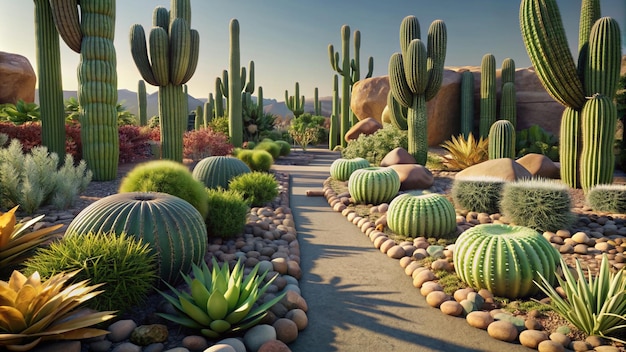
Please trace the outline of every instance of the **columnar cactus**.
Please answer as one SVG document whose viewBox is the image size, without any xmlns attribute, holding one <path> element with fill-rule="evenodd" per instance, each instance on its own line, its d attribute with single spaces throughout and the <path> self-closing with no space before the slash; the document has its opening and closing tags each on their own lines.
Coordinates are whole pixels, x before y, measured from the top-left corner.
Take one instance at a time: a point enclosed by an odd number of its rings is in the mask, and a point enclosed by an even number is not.
<svg viewBox="0 0 626 352">
<path fill-rule="evenodd" d="M 488 136 L 488 151 L 489 159 L 508 158 L 515 159 L 515 128 L 511 122 L 507 120 L 498 120 L 492 124 Z"/>
<path fill-rule="evenodd" d="M 611 99 L 599 94 L 595 94 L 584 106 L 581 113 L 581 119 L 582 123 L 581 127 L 583 146 L 580 158 L 580 164 L 585 166 L 580 173 L 580 181 L 582 189 L 587 191 L 596 185 L 613 183 L 613 171 L 615 167 L 615 156 L 613 150 L 613 144 L 607 141 L 613 141 L 616 127 L 617 114 L 615 105 Z"/>
<path fill-rule="evenodd" d="M 304 113 L 304 109 L 305 99 L 304 95 L 300 96 L 299 93 L 299 84 L 297 81 L 295 84 L 295 92 L 293 96 L 289 96 L 288 90 L 285 90 L 285 103 L 288 109 L 293 113 L 295 118 L 299 117 L 300 115 Z"/>
<path fill-rule="evenodd" d="M 451 202 L 442 195 L 434 193 L 418 195 L 407 193 L 394 198 L 390 203 L 387 215 L 387 223 L 390 229 L 398 235 L 409 237 L 419 237 L 421 236 L 439 238 L 448 238 L 455 233 L 456 227 L 456 215 L 454 207 Z"/>
<path fill-rule="evenodd" d="M 488 136 L 490 127 L 497 119 L 497 104 L 496 81 L 496 62 L 495 57 L 491 54 L 485 54 L 482 59 L 481 64 L 480 104 L 480 115 L 479 136 L 485 138 Z"/>
<path fill-rule="evenodd" d="M 507 82 L 502 85 L 500 108 L 500 118 L 509 121 L 515 127 L 517 122 L 516 105 L 516 93 L 515 86 L 513 82 Z"/>
<path fill-rule="evenodd" d="M 243 88 L 240 61 L 240 43 L 239 39 L 240 29 L 238 19 L 232 19 L 230 22 L 230 40 L 228 88 L 226 91 L 228 92 L 228 106 L 229 128 L 229 133 L 233 146 L 240 147 L 243 145 L 243 122 L 241 92 Z"/>
<path fill-rule="evenodd" d="M 531 228 L 498 224 L 483 224 L 475 226 L 464 232 L 457 238 L 453 255 L 456 273 L 463 282 L 476 289 L 487 289 L 496 296 L 507 297 L 512 299 L 531 296 L 539 292 L 539 288 L 532 281 L 541 282 L 539 273 L 552 284 L 556 281 L 555 274 L 556 266 L 560 259 L 560 255 L 543 236 Z"/>
<path fill-rule="evenodd" d="M 348 180 L 348 189 L 351 196 L 357 203 L 370 204 L 379 204 L 391 201 L 395 197 L 399 190 L 400 186 L 400 178 L 396 171 L 391 168 L 385 167 L 369 167 L 356 170 L 351 174 Z"/>
<path fill-rule="evenodd" d="M 145 82 L 144 80 L 138 80 L 138 90 L 137 94 L 138 106 L 139 126 L 146 126 L 148 121 L 147 120 L 147 96 Z"/>
<path fill-rule="evenodd" d="M 215 101 L 214 97 L 212 93 L 209 93 L 207 102 L 205 102 L 203 112 L 203 122 L 205 129 L 211 121 L 215 116 Z"/>
<path fill-rule="evenodd" d="M 216 77 L 215 88 L 215 117 L 221 117 L 225 116 L 224 113 L 224 95 L 222 89 L 222 81 L 220 77 Z"/>
<path fill-rule="evenodd" d="M 515 63 L 513 59 L 509 58 L 505 58 L 502 63 L 501 73 L 501 77 L 502 85 L 503 85 L 508 82 L 510 82 L 514 83 L 515 81 Z"/>
<path fill-rule="evenodd" d="M 155 8 L 153 16 L 153 26 L 149 34 L 150 48 L 150 57 L 148 53 L 144 29 L 139 23 L 130 27 L 130 42 L 132 57 L 141 75 L 147 83 L 158 86 L 160 127 L 162 157 L 169 160 L 182 161 L 183 153 L 183 135 L 188 120 L 187 100 L 182 87 L 193 75 L 197 66 L 199 49 L 199 35 L 197 31 L 190 28 L 191 16 L 190 0 L 171 0 L 171 11 L 159 6 Z"/>
<path fill-rule="evenodd" d="M 60 160 L 64 160 L 65 150 L 65 117 L 61 74 L 60 47 L 58 33 L 54 23 L 52 12 L 48 0 L 34 0 L 37 47 L 37 58 L 39 99 L 41 114 L 41 131 L 42 145 L 46 146 L 51 153 L 56 153 Z"/>
<path fill-rule="evenodd" d="M 474 116 L 474 77 L 472 71 L 464 71 L 461 76 L 461 100 L 460 104 L 461 118 L 461 133 L 466 140 L 473 130 Z"/>
<path fill-rule="evenodd" d="M 520 7 L 520 23 L 523 40 L 532 63 L 542 84 L 552 97 L 566 107 L 561 120 L 560 148 L 561 180 L 572 187 L 578 187 L 584 173 L 589 181 L 609 178 L 598 174 L 609 172 L 612 178 L 613 170 L 593 169 L 595 165 L 581 162 L 582 149 L 589 148 L 586 143 L 593 143 L 594 148 L 600 148 L 594 152 L 602 155 L 613 143 L 613 138 L 598 138 L 598 136 L 581 140 L 580 132 L 582 120 L 579 115 L 585 104 L 589 104 L 593 99 L 587 102 L 586 98 L 597 93 L 612 99 L 616 91 L 616 85 L 619 75 L 621 58 L 620 31 L 616 21 L 608 17 L 600 18 L 600 9 L 599 0 L 582 0 L 579 33 L 579 54 L 577 67 L 570 53 L 556 0 L 522 0 Z M 611 113 L 609 109 L 594 109 L 598 113 Z M 593 185 L 587 183 L 583 188 L 587 189 Z M 597 117 L 608 121 L 609 117 Z"/>
<path fill-rule="evenodd" d="M 346 147 L 347 143 L 343 137 L 347 133 L 351 126 L 353 117 L 350 108 L 350 104 L 351 88 L 354 83 L 360 80 L 360 30 L 354 31 L 354 47 L 355 55 L 354 59 L 350 60 L 350 48 L 349 44 L 350 38 L 350 27 L 344 24 L 341 28 L 342 51 L 340 59 L 339 52 L 335 52 L 333 44 L 329 44 L 328 50 L 331 67 L 338 74 L 342 76 L 341 110 L 340 115 L 341 126 L 340 131 L 340 142 L 342 147 Z M 371 77 L 373 70 L 373 59 L 371 56 L 368 61 L 368 72 L 365 78 Z"/>
<path fill-rule="evenodd" d="M 341 158 L 334 160 L 330 167 L 329 171 L 331 177 L 339 181 L 348 181 L 352 173 L 357 170 L 363 168 L 370 167 L 370 163 L 366 159 L 359 157 L 356 158 L 348 159 Z"/>
<path fill-rule="evenodd" d="M 391 57 L 389 63 L 389 71 L 390 89 L 395 100 L 408 109 L 407 115 L 408 135 L 408 152 L 414 156 L 418 164 L 424 165 L 427 160 L 428 145 L 427 140 L 427 118 L 426 101 L 435 96 L 441 86 L 446 50 L 447 34 L 445 25 L 443 21 L 437 20 L 432 23 L 428 32 L 428 51 L 420 38 L 419 22 L 415 16 L 408 16 L 403 19 L 400 30 L 401 53 L 394 53 Z"/>
<path fill-rule="evenodd" d="M 196 130 L 200 130 L 203 126 L 204 128 L 203 121 L 203 107 L 204 106 L 200 105 L 195 108 L 194 124 L 194 129 Z"/>
<path fill-rule="evenodd" d="M 313 105 L 314 109 L 314 115 L 319 116 L 323 115 L 322 114 L 321 102 L 319 100 L 319 94 L 318 89 L 319 88 L 315 87 L 314 92 L 314 101 Z"/>
<path fill-rule="evenodd" d="M 338 77 L 336 73 L 333 77 L 333 88 L 332 105 L 332 109 L 330 118 L 329 139 L 329 150 L 334 150 L 336 146 L 340 144 L 340 125 L 339 118 L 340 114 L 339 105 Z"/>
<path fill-rule="evenodd" d="M 263 116 L 264 112 L 264 108 L 263 110 L 264 104 L 263 87 L 261 86 L 259 86 L 257 90 L 257 116 L 259 117 Z"/>
<path fill-rule="evenodd" d="M 82 54 L 78 69 L 79 86 L 78 91 L 78 98 L 80 106 L 81 136 L 83 148 L 82 155 L 88 166 L 93 171 L 93 180 L 111 180 L 116 178 L 119 159 L 119 137 L 117 123 L 117 79 L 116 54 L 113 42 L 115 26 L 115 0 L 80 0 L 69 0 L 50 2 L 58 32 L 71 49 Z M 81 13 L 79 18 L 78 10 L 79 5 Z"/>
</svg>

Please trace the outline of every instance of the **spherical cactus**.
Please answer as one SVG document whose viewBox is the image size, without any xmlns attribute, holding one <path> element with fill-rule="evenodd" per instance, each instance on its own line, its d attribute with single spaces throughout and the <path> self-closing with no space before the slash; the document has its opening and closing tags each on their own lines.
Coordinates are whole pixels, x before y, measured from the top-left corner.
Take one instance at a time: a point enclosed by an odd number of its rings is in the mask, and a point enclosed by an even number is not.
<svg viewBox="0 0 626 352">
<path fill-rule="evenodd" d="M 455 210 L 451 202 L 442 195 L 435 193 L 416 195 L 407 193 L 399 196 L 392 200 L 387 211 L 387 223 L 390 229 L 395 233 L 402 236 L 413 237 L 426 236 L 424 237 L 446 238 L 454 234 L 456 227 L 456 215 Z"/>
<path fill-rule="evenodd" d="M 244 173 L 251 172 L 250 168 L 241 160 L 237 158 L 225 156 L 213 156 L 202 159 L 194 168 L 192 174 L 195 179 L 201 181 L 208 188 L 216 188 L 221 187 L 224 189 L 228 189 L 228 182 L 234 177 Z"/>
<path fill-rule="evenodd" d="M 168 194 L 155 192 L 145 193 L 137 192 L 115 194 L 101 199 L 93 203 L 80 212 L 69 225 L 66 232 L 66 236 L 77 236 L 89 233 L 122 233 L 139 238 L 150 245 L 157 257 L 157 271 L 163 281 L 173 285 L 177 284 L 182 277 L 180 273 L 188 273 L 193 264 L 200 265 L 204 259 L 207 249 L 208 240 L 206 226 L 202 215 L 189 203 L 177 197 Z"/>
<path fill-rule="evenodd" d="M 339 181 L 347 181 L 350 177 L 353 172 L 359 169 L 365 168 L 370 166 L 370 164 L 367 160 L 363 158 L 357 157 L 358 158 L 347 159 L 343 158 L 337 159 L 331 164 L 330 169 L 330 173 L 331 177 Z"/>
<path fill-rule="evenodd" d="M 481 213 L 493 214 L 500 213 L 499 206 L 502 190 L 505 180 L 500 178 L 484 176 L 478 177 L 456 177 L 452 185 L 451 194 L 456 207 L 469 211 L 475 211 Z"/>
<path fill-rule="evenodd" d="M 351 196 L 357 203 L 372 204 L 379 204 L 391 201 L 395 197 L 399 190 L 400 186 L 400 178 L 396 171 L 387 167 L 368 167 L 354 171 L 351 175 L 348 181 L 348 189 Z"/>
<path fill-rule="evenodd" d="M 453 256 L 456 273 L 462 281 L 476 289 L 487 289 L 497 296 L 507 297 L 512 299 L 534 295 L 539 292 L 539 288 L 535 285 L 533 281 L 541 282 L 539 273 L 549 280 L 552 285 L 555 281 L 555 270 L 560 259 L 560 255 L 543 236 L 531 228 L 498 224 L 484 224 L 475 226 L 462 233 L 456 241 Z"/>
</svg>

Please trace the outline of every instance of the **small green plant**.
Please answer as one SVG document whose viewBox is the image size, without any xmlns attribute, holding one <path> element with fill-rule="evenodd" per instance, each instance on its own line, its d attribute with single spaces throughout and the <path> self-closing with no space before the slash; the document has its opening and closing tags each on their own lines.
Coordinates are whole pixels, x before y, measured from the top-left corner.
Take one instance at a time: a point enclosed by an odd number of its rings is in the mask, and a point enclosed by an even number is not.
<svg viewBox="0 0 626 352">
<path fill-rule="evenodd" d="M 156 272 L 155 254 L 151 254 L 149 244 L 138 239 L 128 236 L 124 233 L 119 234 L 111 233 L 89 233 L 79 236 L 66 236 L 59 241 L 54 242 L 47 248 L 41 248 L 29 259 L 25 263 L 25 270 L 26 276 L 37 271 L 44 280 L 62 272 L 72 272 L 76 270 L 80 270 L 70 281 L 74 283 L 87 279 L 92 284 L 103 284 L 104 292 L 88 302 L 87 306 L 96 310 L 118 310 L 123 312 L 145 300 L 157 277 Z"/>
<path fill-rule="evenodd" d="M 280 151 L 279 156 L 288 156 L 291 152 L 291 145 L 287 142 L 283 140 L 277 140 L 274 142 L 280 146 Z"/>
<path fill-rule="evenodd" d="M 451 140 L 446 141 L 440 146 L 448 151 L 449 154 L 443 156 L 443 164 L 450 170 L 462 170 L 471 166 L 488 160 L 488 139 L 484 139 L 481 137 L 477 141 L 471 132 L 466 139 L 462 134 L 457 137 L 452 136 Z"/>
<path fill-rule="evenodd" d="M 305 113 L 291 120 L 289 129 L 289 133 L 294 142 L 301 146 L 304 152 L 309 144 L 315 144 L 320 142 L 321 137 L 320 132 L 323 131 L 324 118 L 320 116 L 313 116 L 309 113 Z"/>
<path fill-rule="evenodd" d="M 274 159 L 270 153 L 266 151 L 262 150 L 253 150 L 251 156 L 249 165 L 252 170 L 257 171 L 268 172 L 273 163 Z"/>
<path fill-rule="evenodd" d="M 528 179 L 506 183 L 503 188 L 502 197 L 500 208 L 503 214 L 517 225 L 530 227 L 538 231 L 556 231 L 560 229 L 567 229 L 572 223 L 574 219 L 571 209 L 571 200 L 568 187 L 564 184 L 557 181 L 544 179 Z"/>
<path fill-rule="evenodd" d="M 540 282 L 535 282 L 539 287 L 550 299 L 550 307 L 575 326 L 589 335 L 599 335 L 622 343 L 626 342 L 610 336 L 626 328 L 626 276 L 623 268 L 616 272 L 611 272 L 608 256 L 604 253 L 598 273 L 595 277 L 588 271 L 587 280 L 580 263 L 576 258 L 576 276 L 570 271 L 565 261 L 561 257 L 561 266 L 564 277 L 557 276 L 558 283 L 565 293 L 564 299 L 542 275 Z"/>
<path fill-rule="evenodd" d="M 133 169 L 122 179 L 119 190 L 120 193 L 137 192 L 159 192 L 173 195 L 185 200 L 191 204 L 199 211 L 203 218 L 207 218 L 208 210 L 207 195 L 204 184 L 193 177 L 191 172 L 184 164 L 169 160 L 156 160 L 146 162 L 138 165 Z"/>
<path fill-rule="evenodd" d="M 238 192 L 231 190 L 226 190 L 219 187 L 215 189 L 207 189 L 208 196 L 209 214 L 206 219 L 207 229 L 207 233 L 211 236 L 216 236 L 226 238 L 232 237 L 241 233 L 245 225 L 247 215 L 249 210 L 248 205 L 244 200 L 242 195 Z"/>
<path fill-rule="evenodd" d="M 521 157 L 527 154 L 532 153 L 541 154 L 545 155 L 553 161 L 559 161 L 559 142 L 556 136 L 537 125 L 533 125 L 526 129 L 516 132 L 516 137 L 515 139 L 516 143 L 517 157 Z"/>
<path fill-rule="evenodd" d="M 254 305 L 264 294 L 277 276 L 273 276 L 264 283 L 267 272 L 259 274 L 259 265 L 258 263 L 244 279 L 244 266 L 240 260 L 230 272 L 228 263 L 224 263 L 221 268 L 213 257 L 213 267 L 211 271 L 204 261 L 201 267 L 194 265 L 192 269 L 194 277 L 182 275 L 191 293 L 181 291 L 169 285 L 173 295 L 160 292 L 163 297 L 177 309 L 177 314 L 156 313 L 161 317 L 186 327 L 199 330 L 204 335 L 210 338 L 216 338 L 228 334 L 243 331 L 258 324 L 265 316 L 268 310 L 283 298 L 285 294 L 281 294 L 259 305 Z"/>
<path fill-rule="evenodd" d="M 19 125 L 28 122 L 33 122 L 40 121 L 40 107 L 35 103 L 27 103 L 20 99 L 16 104 L 9 103 L 1 104 L 0 107 L 0 120 L 5 120 L 10 121 L 17 125 Z"/>
<path fill-rule="evenodd" d="M 481 213 L 494 214 L 499 212 L 499 205 L 501 198 L 502 189 L 505 182 L 503 179 L 491 177 L 457 178 L 454 179 L 451 191 L 452 197 L 457 208 L 460 208 L 469 211 L 475 211 Z"/>
<path fill-rule="evenodd" d="M 408 135 L 406 130 L 401 130 L 390 124 L 385 124 L 383 128 L 370 135 L 366 135 L 362 134 L 355 140 L 348 142 L 347 147 L 342 150 L 342 157 L 348 159 L 352 159 L 357 157 L 361 157 L 369 161 L 370 165 L 379 165 L 384 156 L 397 147 L 407 148 L 408 140 Z"/>
<path fill-rule="evenodd" d="M 208 125 L 210 129 L 217 133 L 222 133 L 229 136 L 228 131 L 229 131 L 228 126 L 229 121 L 227 116 L 222 116 L 220 117 L 216 117 L 211 120 Z"/>
<path fill-rule="evenodd" d="M 279 145 L 273 141 L 269 140 L 263 140 L 254 147 L 254 150 L 262 150 L 267 151 L 271 155 L 274 160 L 278 158 L 280 155 L 281 149 L 280 145 Z"/>
<path fill-rule="evenodd" d="M 591 188 L 586 195 L 587 202 L 594 211 L 617 213 L 626 213 L 626 185 L 614 184 L 609 185 L 597 185 Z"/>
<path fill-rule="evenodd" d="M 265 173 L 266 172 L 253 171 L 253 172 L 240 175 L 232 179 L 229 185 L 229 189 L 240 192 L 247 203 L 252 206 L 261 206 L 275 198 L 278 194 L 278 183 L 273 174 Z"/>
</svg>

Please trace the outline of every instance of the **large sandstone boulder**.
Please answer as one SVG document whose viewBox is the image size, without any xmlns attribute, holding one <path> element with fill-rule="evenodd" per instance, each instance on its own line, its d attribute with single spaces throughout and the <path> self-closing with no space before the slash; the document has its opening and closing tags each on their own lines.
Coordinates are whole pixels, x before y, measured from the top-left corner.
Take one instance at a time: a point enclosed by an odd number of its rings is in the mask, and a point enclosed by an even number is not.
<svg viewBox="0 0 626 352">
<path fill-rule="evenodd" d="M 491 159 L 469 167 L 457 173 L 456 177 L 462 178 L 465 177 L 469 177 L 486 176 L 499 178 L 508 181 L 514 181 L 523 178 L 531 178 L 531 173 L 523 166 L 519 164 L 512 159 L 508 158 L 500 158 L 498 159 Z"/>
<path fill-rule="evenodd" d="M 378 130 L 382 128 L 382 124 L 376 120 L 372 118 L 367 118 L 358 122 L 350 128 L 344 137 L 346 141 L 354 140 L 358 138 L 361 134 L 368 135 L 372 134 Z"/>
<path fill-rule="evenodd" d="M 355 83 L 352 88 L 350 107 L 356 117 L 360 120 L 370 117 L 382 123 L 381 115 L 386 105 L 386 101 L 389 90 L 389 85 L 388 76 L 380 76 L 360 80 Z"/>
<path fill-rule="evenodd" d="M 401 183 L 400 190 L 404 191 L 430 188 L 434 183 L 434 177 L 430 170 L 423 166 L 418 164 L 397 164 L 388 166 L 398 173 Z"/>
<path fill-rule="evenodd" d="M 15 104 L 18 100 L 22 100 L 26 102 L 34 102 L 36 77 L 34 70 L 27 58 L 23 56 L 0 51 L 0 104 L 7 103 L 11 103 Z"/>
<path fill-rule="evenodd" d="M 529 153 L 520 158 L 516 160 L 517 163 L 525 167 L 530 173 L 533 176 L 556 179 L 560 179 L 560 169 L 551 159 L 544 155 L 535 153 Z"/>
<path fill-rule="evenodd" d="M 417 163 L 415 159 L 405 148 L 397 147 L 386 154 L 380 162 L 380 166 L 383 167 L 399 164 L 415 164 Z"/>
</svg>

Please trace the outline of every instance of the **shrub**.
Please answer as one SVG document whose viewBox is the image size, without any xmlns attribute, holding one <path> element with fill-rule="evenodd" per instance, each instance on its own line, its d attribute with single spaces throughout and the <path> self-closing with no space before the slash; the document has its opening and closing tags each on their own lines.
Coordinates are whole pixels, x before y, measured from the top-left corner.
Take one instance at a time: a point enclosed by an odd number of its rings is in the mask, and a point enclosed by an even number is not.
<svg viewBox="0 0 626 352">
<path fill-rule="evenodd" d="M 281 148 L 278 144 L 273 141 L 269 140 L 264 140 L 256 145 L 253 150 L 263 150 L 267 152 L 271 155 L 274 160 L 278 158 L 280 156 Z"/>
<path fill-rule="evenodd" d="M 290 135 L 294 142 L 301 146 L 304 152 L 309 144 L 315 144 L 322 140 L 324 135 L 324 130 L 323 126 L 325 119 L 320 116 L 313 116 L 309 113 L 305 113 L 296 118 L 292 119 L 288 130 Z"/>
<path fill-rule="evenodd" d="M 151 152 L 149 143 L 151 134 L 146 129 L 138 126 L 128 125 L 123 125 L 119 127 L 119 163 L 127 163 L 148 158 L 150 156 Z"/>
<path fill-rule="evenodd" d="M 209 128 L 203 128 L 199 130 L 193 130 L 185 132 L 183 139 L 183 153 L 184 157 L 194 160 L 200 160 L 209 156 L 222 156 L 230 154 L 233 149 L 233 145 L 228 142 L 228 135 L 222 133 L 216 132 Z"/>
<path fill-rule="evenodd" d="M 233 155 L 245 163 L 250 167 L 252 156 L 253 151 L 248 149 L 235 148 L 233 151 Z"/>
<path fill-rule="evenodd" d="M 291 145 L 287 142 L 283 140 L 277 140 L 274 142 L 280 146 L 280 151 L 279 155 L 282 156 L 287 156 L 290 154 L 291 150 Z"/>
<path fill-rule="evenodd" d="M 88 307 L 97 310 L 117 310 L 124 311 L 144 301 L 156 280 L 156 257 L 151 252 L 148 244 L 122 233 L 118 235 L 114 233 L 90 233 L 80 236 L 65 236 L 62 240 L 51 243 L 49 247 L 39 249 L 36 254 L 25 262 L 25 273 L 39 272 L 42 278 L 49 278 L 58 273 L 81 270 L 70 280 L 74 283 L 89 279 L 90 284 L 103 284 L 104 292 L 88 302 Z"/>
<path fill-rule="evenodd" d="M 246 218 L 249 210 L 248 205 L 240 193 L 232 190 L 227 190 L 220 188 L 214 189 L 207 189 L 208 197 L 209 214 L 206 219 L 207 231 L 209 235 L 221 237 L 225 238 L 232 237 L 242 232 L 246 222 Z"/>
<path fill-rule="evenodd" d="M 255 148 L 256 146 L 256 142 L 252 141 L 249 141 L 245 143 L 245 149 L 249 149 L 251 150 Z"/>
<path fill-rule="evenodd" d="M 262 150 L 254 150 L 251 155 L 250 163 L 249 165 L 252 170 L 257 171 L 267 172 L 272 165 L 274 160 L 272 156 L 269 152 Z"/>
<path fill-rule="evenodd" d="M 134 168 L 122 179 L 119 191 L 120 193 L 135 192 L 161 192 L 173 195 L 187 201 L 199 211 L 204 219 L 208 212 L 207 197 L 204 184 L 193 177 L 191 172 L 187 167 L 180 163 L 168 160 L 156 160 L 146 162 L 138 165 Z"/>
<path fill-rule="evenodd" d="M 556 136 L 537 125 L 533 125 L 526 129 L 516 132 L 516 144 L 517 156 L 520 157 L 530 153 L 544 154 L 553 161 L 558 162 L 559 160 L 559 142 Z"/>
<path fill-rule="evenodd" d="M 227 136 L 229 135 L 229 121 L 227 116 L 223 116 L 225 117 L 216 117 L 211 120 L 208 125 L 209 128 L 213 131 L 217 133 L 221 133 Z"/>
<path fill-rule="evenodd" d="M 451 195 L 456 207 L 464 210 L 490 214 L 500 213 L 499 207 L 501 198 L 502 189 L 505 182 L 503 179 L 491 177 L 483 177 L 461 178 L 456 177 L 454 180 L 451 191 Z"/>
<path fill-rule="evenodd" d="M 571 209 L 571 201 L 568 187 L 557 181 L 542 179 L 530 179 L 506 183 L 503 188 L 502 197 L 500 207 L 504 215 L 517 225 L 530 227 L 538 231 L 556 231 L 560 229 L 567 229 L 572 223 L 574 219 Z"/>
<path fill-rule="evenodd" d="M 355 140 L 348 142 L 347 147 L 342 150 L 342 157 L 346 159 L 352 159 L 358 157 L 362 157 L 369 161 L 371 165 L 379 165 L 384 156 L 397 147 L 401 147 L 407 150 L 408 140 L 407 131 L 400 130 L 390 124 L 385 124 L 383 128 L 370 135 L 361 135 Z"/>
<path fill-rule="evenodd" d="M 613 184 L 611 185 L 596 185 L 589 190 L 586 196 L 586 200 L 594 211 L 617 213 L 626 213 L 626 185 Z"/>
<path fill-rule="evenodd" d="M 252 206 L 261 206 L 268 202 L 273 200 L 278 194 L 278 183 L 273 174 L 265 173 L 266 172 L 253 171 L 253 172 L 240 175 L 232 179 L 229 185 L 229 189 L 239 192 L 247 203 Z"/>
<path fill-rule="evenodd" d="M 477 141 L 470 132 L 467 139 L 461 134 L 458 138 L 453 136 L 451 140 L 444 142 L 441 146 L 448 151 L 449 154 L 443 156 L 444 160 L 444 165 L 451 170 L 461 170 L 484 161 L 488 160 L 488 140 L 481 137 Z"/>
</svg>

